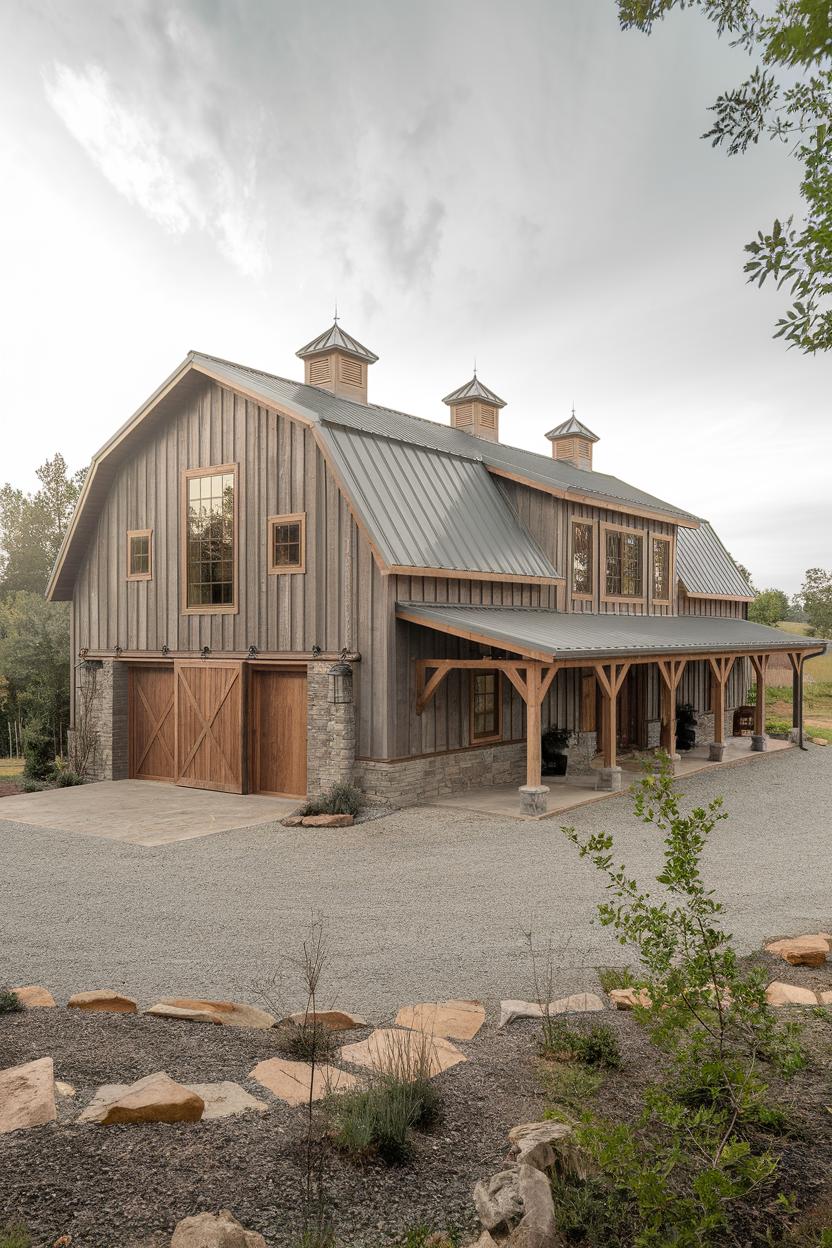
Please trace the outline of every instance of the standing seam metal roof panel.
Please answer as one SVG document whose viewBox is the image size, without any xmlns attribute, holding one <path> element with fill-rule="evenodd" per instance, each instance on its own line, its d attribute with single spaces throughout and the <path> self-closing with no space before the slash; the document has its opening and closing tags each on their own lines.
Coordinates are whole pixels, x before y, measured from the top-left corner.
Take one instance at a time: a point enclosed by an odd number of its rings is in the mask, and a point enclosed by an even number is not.
<svg viewBox="0 0 832 1248">
<path fill-rule="evenodd" d="M 482 464 L 417 446 L 339 427 L 327 426 L 320 433 L 356 507 L 386 563 L 390 565 L 468 571 L 529 578 L 559 579 L 559 572 L 520 523 Z"/>
<path fill-rule="evenodd" d="M 708 522 L 702 521 L 699 528 L 695 530 L 680 528 L 677 535 L 676 571 L 685 589 L 689 594 L 717 595 L 739 597 L 754 597 L 753 592 L 730 555 Z"/>
</svg>

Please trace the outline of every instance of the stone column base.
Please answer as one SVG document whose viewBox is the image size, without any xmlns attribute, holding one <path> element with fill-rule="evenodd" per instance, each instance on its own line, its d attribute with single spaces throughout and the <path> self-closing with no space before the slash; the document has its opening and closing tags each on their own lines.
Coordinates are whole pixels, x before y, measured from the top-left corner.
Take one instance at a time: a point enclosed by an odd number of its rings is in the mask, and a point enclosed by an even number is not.
<svg viewBox="0 0 832 1248">
<path fill-rule="evenodd" d="M 792 744 L 798 744 L 800 740 L 800 729 L 796 727 L 793 727 L 789 730 L 788 739 Z"/>
<path fill-rule="evenodd" d="M 709 761 L 716 762 L 722 762 L 723 760 L 726 746 L 724 742 L 712 742 L 709 743 Z"/>
<path fill-rule="evenodd" d="M 767 750 L 767 743 L 768 739 L 765 734 L 754 734 L 751 738 L 751 751 L 760 752 Z"/>
<path fill-rule="evenodd" d="M 609 768 L 603 768 L 598 771 L 597 776 L 596 788 L 599 790 L 607 790 L 611 791 L 620 790 L 622 786 L 622 769 L 617 766 Z"/>
<path fill-rule="evenodd" d="M 524 785 L 519 788 L 521 807 L 521 813 L 528 815 L 537 815 L 546 814 L 548 807 L 548 796 L 550 789 L 546 786 L 532 786 Z"/>
</svg>

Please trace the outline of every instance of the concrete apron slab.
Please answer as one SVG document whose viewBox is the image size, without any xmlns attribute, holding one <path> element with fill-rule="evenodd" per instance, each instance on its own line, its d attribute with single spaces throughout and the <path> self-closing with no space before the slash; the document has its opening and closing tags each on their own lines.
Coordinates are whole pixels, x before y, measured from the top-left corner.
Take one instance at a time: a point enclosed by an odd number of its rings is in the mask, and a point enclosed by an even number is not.
<svg viewBox="0 0 832 1248">
<path fill-rule="evenodd" d="M 550 788 L 546 813 L 525 815 L 520 809 L 519 786 L 508 784 L 472 788 L 462 793 L 446 796 L 424 804 L 432 806 L 514 818 L 523 821 L 539 821 L 558 816 L 567 811 L 595 802 L 628 796 L 630 786 L 642 773 L 641 760 L 624 758 L 619 760 L 623 773 L 621 790 L 596 790 L 597 774 L 569 777 L 543 777 L 543 783 Z M 723 762 L 719 763 L 708 761 L 708 745 L 698 746 L 675 762 L 674 774 L 679 779 L 701 771 L 765 759 L 767 754 L 794 747 L 791 742 L 768 737 L 766 752 L 751 751 L 750 737 L 728 739 Z"/>
<path fill-rule="evenodd" d="M 35 827 L 149 847 L 169 844 L 279 820 L 298 807 L 298 800 L 252 795 L 240 795 L 181 787 L 171 784 L 140 780 L 101 781 L 86 785 L 0 798 L 0 818 Z"/>
</svg>

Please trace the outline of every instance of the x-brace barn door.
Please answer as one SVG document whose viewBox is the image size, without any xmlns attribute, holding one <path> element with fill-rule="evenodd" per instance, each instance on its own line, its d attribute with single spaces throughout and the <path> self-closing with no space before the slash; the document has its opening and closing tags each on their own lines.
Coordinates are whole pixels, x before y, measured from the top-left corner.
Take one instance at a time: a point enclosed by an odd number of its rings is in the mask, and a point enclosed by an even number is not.
<svg viewBox="0 0 832 1248">
<path fill-rule="evenodd" d="M 177 662 L 175 666 L 176 694 L 176 783 L 185 786 L 239 793 L 244 792 L 243 723 L 244 696 L 242 664 L 234 661 L 209 662 L 198 660 Z"/>
<path fill-rule="evenodd" d="M 174 704 L 175 694 L 174 673 L 172 667 L 136 666 L 129 668 L 129 774 L 131 778 L 171 781 L 175 778 L 175 759 Z"/>
</svg>

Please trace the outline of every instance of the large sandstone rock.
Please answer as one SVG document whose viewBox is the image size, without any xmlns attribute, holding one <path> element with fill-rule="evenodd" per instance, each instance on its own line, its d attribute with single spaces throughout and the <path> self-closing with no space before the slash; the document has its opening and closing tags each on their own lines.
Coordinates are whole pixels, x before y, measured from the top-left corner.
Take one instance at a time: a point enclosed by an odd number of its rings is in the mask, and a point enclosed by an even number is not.
<svg viewBox="0 0 832 1248">
<path fill-rule="evenodd" d="M 159 1007 L 171 1007 L 181 1010 L 216 1015 L 225 1025 L 262 1029 L 269 1029 L 275 1025 L 276 1020 L 271 1014 L 255 1006 L 227 1001 L 190 998 L 164 998 L 148 1012 L 160 1013 Z"/>
<path fill-rule="evenodd" d="M 342 1047 L 341 1057 L 346 1062 L 370 1068 L 380 1073 L 394 1074 L 404 1079 L 414 1079 L 424 1074 L 431 1078 L 467 1059 L 450 1041 L 439 1036 L 429 1036 L 424 1033 L 389 1028 L 376 1030 L 365 1040 Z"/>
<path fill-rule="evenodd" d="M 10 990 L 16 994 L 21 1004 L 25 1009 L 40 1008 L 51 1008 L 57 1006 L 54 997 L 46 988 L 40 985 L 15 986 Z"/>
<path fill-rule="evenodd" d="M 554 1170 L 563 1175 L 583 1180 L 587 1178 L 592 1169 L 585 1155 L 575 1142 L 573 1130 L 568 1124 L 545 1120 L 538 1122 L 520 1124 L 510 1129 L 508 1133 L 512 1153 L 518 1162 L 532 1165 L 539 1169 Z"/>
<path fill-rule="evenodd" d="M 43 1125 L 55 1120 L 57 1116 L 55 1097 L 54 1070 L 52 1058 L 46 1057 L 0 1071 L 0 1133 L 7 1133 L 21 1129 Z"/>
<path fill-rule="evenodd" d="M 136 1013 L 138 1008 L 136 1001 L 124 995 L 109 989 L 75 993 L 68 1001 L 68 1007 L 90 1011 L 102 1011 L 128 1013 Z"/>
<path fill-rule="evenodd" d="M 518 1168 L 500 1171 L 487 1181 L 481 1181 L 476 1184 L 473 1193 L 474 1203 L 480 1222 L 487 1231 L 508 1230 L 523 1216 L 523 1200 L 520 1192 Z"/>
<path fill-rule="evenodd" d="M 106 1125 L 159 1122 L 164 1123 L 200 1121 L 205 1107 L 203 1099 L 189 1088 L 172 1080 L 165 1072 L 156 1072 L 128 1086 L 115 1100 L 102 1107 L 103 1111 L 98 1121 Z"/>
<path fill-rule="evenodd" d="M 443 1002 L 431 1002 L 405 1006 L 398 1011 L 395 1020 L 397 1026 L 424 1032 L 431 1035 L 462 1040 L 470 1040 L 477 1034 L 485 1020 L 485 1010 L 481 1002 L 468 1000 L 450 1000 Z"/>
<path fill-rule="evenodd" d="M 832 1005 L 832 991 L 826 990 L 819 992 L 818 999 L 821 1005 Z"/>
<path fill-rule="evenodd" d="M 319 814 L 321 815 L 304 816 L 302 819 L 302 826 L 307 827 L 346 827 L 354 825 L 354 816 L 347 814 Z"/>
<path fill-rule="evenodd" d="M 333 1009 L 313 1012 L 300 1011 L 292 1014 L 282 1021 L 302 1027 L 316 1025 L 329 1032 L 337 1032 L 361 1028 L 367 1025 L 366 1020 L 359 1016 L 343 1011 Z"/>
<path fill-rule="evenodd" d="M 828 741 L 824 738 L 815 736 L 810 738 L 812 743 L 818 746 L 825 747 L 828 745 Z"/>
<path fill-rule="evenodd" d="M 278 1058 L 260 1061 L 248 1075 L 290 1106 L 306 1105 L 310 1098 L 310 1085 L 312 1090 L 311 1100 L 317 1101 L 330 1094 L 344 1092 L 355 1086 L 357 1081 L 354 1075 L 327 1064 L 315 1065 L 313 1080 L 311 1064 Z"/>
<path fill-rule="evenodd" d="M 164 1003 L 158 1003 L 144 1011 L 148 1016 L 185 1021 L 211 1023 L 217 1025 L 223 1025 L 224 1019 L 220 1014 L 213 1010 L 188 1008 Z"/>
<path fill-rule="evenodd" d="M 217 1215 L 206 1213 L 186 1218 L 177 1224 L 171 1240 L 170 1248 L 267 1248 L 266 1240 L 258 1233 L 245 1230 L 229 1210 L 221 1210 Z"/>
<path fill-rule="evenodd" d="M 518 1187 L 523 1207 L 523 1216 L 506 1241 L 506 1248 L 555 1248 L 561 1242 L 557 1229 L 551 1184 L 547 1175 L 530 1165 L 520 1164 L 518 1174 Z"/>
<path fill-rule="evenodd" d="M 765 994 L 768 1004 L 774 1007 L 781 1007 L 789 1005 L 799 1005 L 810 1006 L 819 1004 L 816 993 L 809 989 L 778 981 L 774 981 L 768 985 Z"/>
<path fill-rule="evenodd" d="M 608 995 L 615 1008 L 621 1010 L 629 1010 L 637 1007 L 649 1009 L 652 1003 L 649 994 L 646 989 L 640 989 L 630 987 L 619 989 L 611 989 Z"/>
<path fill-rule="evenodd" d="M 780 957 L 791 965 L 802 965 L 812 967 L 822 966 L 826 962 L 829 951 L 829 941 L 824 935 L 815 934 L 787 938 L 767 943 L 765 947 L 766 951 Z"/>
<path fill-rule="evenodd" d="M 572 1013 L 583 1013 L 600 1011 L 605 1008 L 600 998 L 594 993 L 577 993 L 554 1001 L 548 1004 L 545 1011 L 551 1016 Z M 502 1000 L 501 1005 L 501 1013 L 498 1027 L 501 1028 L 518 1019 L 541 1019 L 544 1015 L 544 1006 L 539 1003 L 520 1000 Z"/>
</svg>

